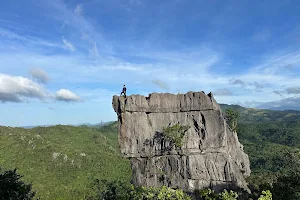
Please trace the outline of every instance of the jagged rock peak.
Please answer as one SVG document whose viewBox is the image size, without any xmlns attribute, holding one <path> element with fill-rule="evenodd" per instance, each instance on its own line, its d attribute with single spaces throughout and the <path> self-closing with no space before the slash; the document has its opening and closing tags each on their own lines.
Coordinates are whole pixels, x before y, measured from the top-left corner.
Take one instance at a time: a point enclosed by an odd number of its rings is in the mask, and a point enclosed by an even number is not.
<svg viewBox="0 0 300 200">
<path fill-rule="evenodd" d="M 203 92 L 189 92 L 185 94 L 153 93 L 146 97 L 139 95 L 133 95 L 125 97 L 113 96 L 113 108 L 118 115 L 119 127 L 119 143 L 123 156 L 130 159 L 133 172 L 132 180 L 135 185 L 144 186 L 154 186 L 159 187 L 163 185 L 175 188 L 181 188 L 185 190 L 189 190 L 200 189 L 206 187 L 210 187 L 217 190 L 239 187 L 247 189 L 247 184 L 244 178 L 250 175 L 250 166 L 248 156 L 243 152 L 243 147 L 238 140 L 237 134 L 230 130 L 223 116 L 221 109 L 213 97 L 212 92 L 207 95 Z M 182 139 L 182 146 L 177 147 L 171 139 L 164 136 L 164 128 L 177 124 L 190 127 L 185 133 Z"/>
</svg>

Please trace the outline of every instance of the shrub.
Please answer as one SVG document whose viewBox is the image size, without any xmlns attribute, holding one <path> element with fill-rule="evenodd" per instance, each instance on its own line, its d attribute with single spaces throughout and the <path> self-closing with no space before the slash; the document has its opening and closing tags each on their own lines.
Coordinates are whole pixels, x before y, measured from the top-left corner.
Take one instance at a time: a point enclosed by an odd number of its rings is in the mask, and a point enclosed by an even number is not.
<svg viewBox="0 0 300 200">
<path fill-rule="evenodd" d="M 191 127 L 189 126 L 183 126 L 178 123 L 178 124 L 173 125 L 163 129 L 163 133 L 165 137 L 172 141 L 175 145 L 177 147 L 182 147 L 182 140 L 184 136 L 186 131 Z"/>
<path fill-rule="evenodd" d="M 90 197 L 89 200 L 95 199 L 108 200 L 191 200 L 191 197 L 179 189 L 175 190 L 164 186 L 162 188 L 148 187 L 134 187 L 133 185 L 126 182 L 115 181 L 101 180 L 96 180 L 94 189 L 96 189 L 96 196 L 93 198 Z"/>
<path fill-rule="evenodd" d="M 259 200 L 272 200 L 272 193 L 268 190 L 264 191 L 262 191 L 262 195 L 257 199 Z"/>
<path fill-rule="evenodd" d="M 205 200 L 237 200 L 238 196 L 239 195 L 235 192 L 230 190 L 230 192 L 226 191 L 228 190 L 223 190 L 223 192 L 219 194 L 215 193 L 215 191 L 208 188 L 209 189 L 204 189 L 200 191 L 200 197 Z"/>
</svg>

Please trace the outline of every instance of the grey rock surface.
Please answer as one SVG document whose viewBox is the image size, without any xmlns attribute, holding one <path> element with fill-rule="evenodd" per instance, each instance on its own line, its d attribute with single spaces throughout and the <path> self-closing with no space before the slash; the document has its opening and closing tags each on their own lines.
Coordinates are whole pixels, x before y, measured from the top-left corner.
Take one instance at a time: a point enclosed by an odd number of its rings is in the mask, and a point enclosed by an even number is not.
<svg viewBox="0 0 300 200">
<path fill-rule="evenodd" d="M 146 97 L 139 95 L 131 95 L 126 98 L 117 96 L 113 96 L 113 108 L 118 115 L 119 127 L 119 143 L 123 156 L 130 159 L 133 172 L 132 180 L 135 185 L 142 186 L 155 186 L 159 187 L 163 185 L 175 188 L 180 188 L 190 191 L 207 187 L 217 190 L 233 188 L 237 187 L 247 189 L 247 184 L 244 178 L 250 175 L 250 170 L 249 157 L 243 152 L 243 147 L 238 140 L 237 133 L 231 131 L 228 126 L 220 108 L 210 92 L 208 95 L 203 92 L 187 92 L 189 93 L 176 95 L 167 93 L 153 93 Z M 165 138 L 163 133 L 163 129 L 178 123 L 182 125 L 191 127 L 186 131 L 182 141 L 182 147 L 176 147 L 172 141 Z"/>
</svg>

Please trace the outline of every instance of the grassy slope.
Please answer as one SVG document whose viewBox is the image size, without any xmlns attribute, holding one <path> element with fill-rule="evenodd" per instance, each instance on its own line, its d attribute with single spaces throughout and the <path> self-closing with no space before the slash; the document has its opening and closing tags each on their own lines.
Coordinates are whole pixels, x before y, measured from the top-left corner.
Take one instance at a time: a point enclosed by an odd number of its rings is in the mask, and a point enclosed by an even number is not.
<svg viewBox="0 0 300 200">
<path fill-rule="evenodd" d="M 17 168 L 19 173 L 24 175 L 24 180 L 33 184 L 33 190 L 37 191 L 37 196 L 43 199 L 75 199 L 82 198 L 86 195 L 91 193 L 90 184 L 97 178 L 130 180 L 131 171 L 128 160 L 121 158 L 118 147 L 116 123 L 108 126 L 100 128 L 79 127 L 67 126 L 39 127 L 31 129 L 0 127 L 0 166 L 6 169 Z"/>
</svg>

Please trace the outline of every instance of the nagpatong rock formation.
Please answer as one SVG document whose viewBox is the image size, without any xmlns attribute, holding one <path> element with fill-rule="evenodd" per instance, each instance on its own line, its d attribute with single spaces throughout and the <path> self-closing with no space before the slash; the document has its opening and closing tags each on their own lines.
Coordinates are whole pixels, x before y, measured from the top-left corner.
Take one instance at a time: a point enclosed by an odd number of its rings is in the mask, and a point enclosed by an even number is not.
<svg viewBox="0 0 300 200">
<path fill-rule="evenodd" d="M 125 97 L 113 96 L 113 108 L 118 115 L 119 127 L 119 143 L 123 156 L 130 159 L 133 173 L 132 180 L 135 185 L 142 186 L 154 186 L 159 187 L 164 185 L 174 188 L 181 188 L 188 191 L 209 187 L 218 191 L 227 188 L 234 188 L 238 187 L 247 189 L 247 184 L 244 178 L 250 175 L 250 167 L 248 155 L 243 152 L 243 146 L 239 143 L 238 138 L 236 133 L 230 130 L 219 106 L 213 97 L 211 93 L 207 95 L 203 92 L 187 92 L 189 93 L 176 95 L 167 93 L 152 93 L 147 97 L 140 95 L 133 95 Z M 163 133 L 163 129 L 177 123 L 190 126 L 183 138 L 181 148 L 174 146 L 173 142 L 165 138 Z"/>
</svg>

